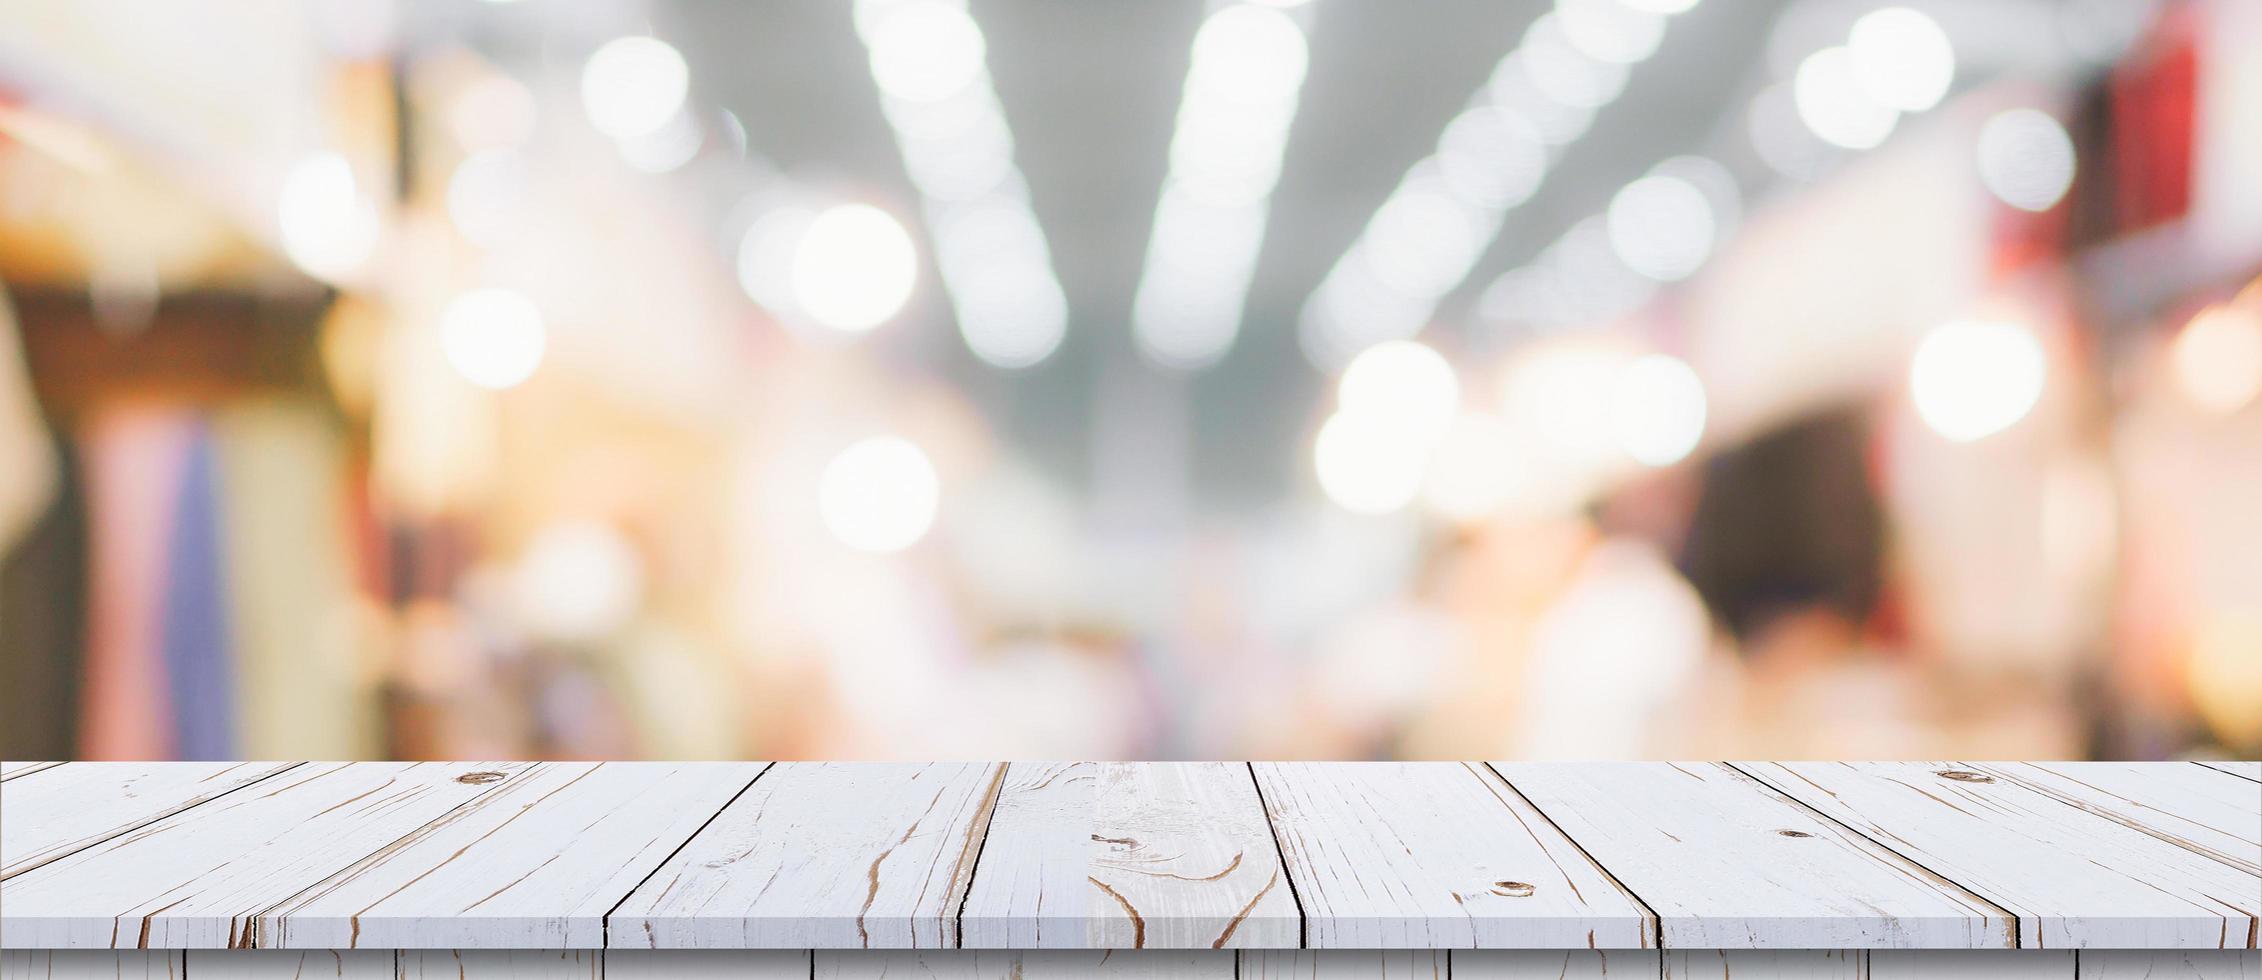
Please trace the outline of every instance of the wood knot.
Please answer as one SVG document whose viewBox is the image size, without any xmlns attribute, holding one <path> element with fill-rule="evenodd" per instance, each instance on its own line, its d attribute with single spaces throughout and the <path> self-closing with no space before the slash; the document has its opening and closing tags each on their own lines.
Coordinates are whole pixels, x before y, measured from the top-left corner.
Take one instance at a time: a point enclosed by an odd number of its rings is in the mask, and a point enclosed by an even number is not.
<svg viewBox="0 0 2262 980">
<path fill-rule="evenodd" d="M 1814 835 L 1808 832 L 1791 829 L 1783 829 L 1775 832 L 1780 836 L 1790 838 L 1812 838 Z"/>
<path fill-rule="evenodd" d="M 1936 775 L 1942 778 L 1960 782 L 1977 783 L 1991 783 L 1995 781 L 1993 777 L 1974 771 L 1954 769 L 1936 771 Z"/>
<path fill-rule="evenodd" d="M 504 779 L 506 774 L 498 771 L 473 771 L 457 776 L 455 781 L 459 783 L 478 785 L 493 783 Z"/>
<path fill-rule="evenodd" d="M 1128 849 L 1135 849 L 1140 846 L 1136 839 L 1127 837 L 1119 838 L 1107 837 L 1092 833 L 1089 838 L 1094 842 L 1116 845 Z"/>
<path fill-rule="evenodd" d="M 1503 880 L 1494 882 L 1491 891 L 1501 896 L 1519 898 L 1532 896 L 1536 890 L 1534 885 L 1525 882 Z"/>
</svg>

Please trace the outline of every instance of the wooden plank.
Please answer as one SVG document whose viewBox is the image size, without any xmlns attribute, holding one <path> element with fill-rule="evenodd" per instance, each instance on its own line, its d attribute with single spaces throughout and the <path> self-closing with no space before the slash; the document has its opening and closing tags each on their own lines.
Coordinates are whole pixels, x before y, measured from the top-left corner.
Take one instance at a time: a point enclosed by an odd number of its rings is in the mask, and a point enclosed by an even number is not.
<svg viewBox="0 0 2262 980">
<path fill-rule="evenodd" d="M 1865 953 L 1857 950 L 1771 949 L 1669 949 L 1663 952 L 1663 979 L 1668 980 L 1834 980 L 1861 980 L 1868 976 Z"/>
<path fill-rule="evenodd" d="M 609 918 L 610 942 L 615 947 L 682 948 L 935 948 L 956 945 L 956 915 L 970 882 L 982 838 L 1006 769 L 1004 764 L 904 764 L 778 763 L 629 896 Z"/>
<path fill-rule="evenodd" d="M 0 949 L 0 980 L 177 980 L 185 976 L 181 953 L 177 951 L 145 951 Z"/>
<path fill-rule="evenodd" d="M 876 980 L 902 978 L 925 980 L 1198 980 L 1232 980 L 1238 953 L 1230 951 L 1195 950 L 1021 951 L 964 949 L 924 951 L 870 950 L 819 950 L 814 953 L 813 980 Z"/>
<path fill-rule="evenodd" d="M 0 918 L 0 946 L 53 948 L 230 948 L 248 942 L 252 917 L 494 787 L 525 763 L 309 763 L 245 792 L 230 794 L 8 879 L 5 890 L 11 914 Z"/>
<path fill-rule="evenodd" d="M 293 767 L 293 763 L 186 762 L 182 763 L 84 762 L 37 770 L 37 777 L 12 783 L 5 790 L 7 820 L 0 824 L 0 879 L 11 877 L 100 842 L 229 793 Z"/>
<path fill-rule="evenodd" d="M 1636 948 L 1656 945 L 1655 921 L 1641 905 L 1481 763 L 1259 763 L 1254 768 L 1306 920 L 1306 945 L 1315 948 Z"/>
<path fill-rule="evenodd" d="M 1451 975 L 1448 950 L 1364 950 L 1338 949 L 1334 950 L 1249 950 L 1241 953 L 1239 975 L 1242 980 L 1443 980 Z"/>
<path fill-rule="evenodd" d="M 2013 925 L 2009 913 L 1725 765 L 1664 763 L 1534 764 L 1494 763 L 1495 769 L 1659 917 L 1663 946 L 1701 949 L 2006 948 L 2013 945 Z"/>
<path fill-rule="evenodd" d="M 1768 763 L 1742 767 L 1788 794 L 2018 915 L 2021 946 L 2045 948 L 2240 948 L 2254 945 L 2262 899 L 2262 878 L 2067 804 L 2027 786 L 1948 763 Z"/>
<path fill-rule="evenodd" d="M 2262 954 L 2253 951 L 2217 950 L 2169 951 L 2085 950 L 2078 954 L 2078 980 L 2262 980 Z"/>
<path fill-rule="evenodd" d="M 604 952 L 603 980 L 807 980 L 812 974 L 812 953 L 806 950 L 647 950 L 616 949 Z"/>
<path fill-rule="evenodd" d="M 1013 763 L 1009 768 L 959 921 L 965 947 L 1016 949 L 1075 948 L 1293 948 L 1299 941 L 1300 917 L 1249 769 L 1242 763 L 1080 763 Z"/>
<path fill-rule="evenodd" d="M 1985 978 L 1989 980 L 2071 980 L 2075 973 L 2075 950 L 1875 950 L 1867 952 L 1868 976 L 1872 980 L 1959 980 L 1963 978 Z"/>
<path fill-rule="evenodd" d="M 401 980 L 601 980 L 604 976 L 603 951 L 597 950 L 400 950 L 398 956 L 396 976 Z"/>
<path fill-rule="evenodd" d="M 1968 764 L 1968 768 L 2034 788 L 2081 809 L 2151 835 L 2169 843 L 2202 853 L 2257 875 L 2262 875 L 2262 787 L 2201 767 L 2178 763 L 2053 762 Z"/>
<path fill-rule="evenodd" d="M 256 917 L 255 946 L 302 949 L 358 948 L 501 949 L 600 948 L 605 945 L 604 915 L 764 770 L 764 763 L 542 763 Z"/>
<path fill-rule="evenodd" d="M 1660 976 L 1662 968 L 1660 952 L 1656 950 L 1455 950 L 1450 952 L 1450 975 L 1457 980 L 1619 980 L 1624 977 L 1651 980 Z"/>
<path fill-rule="evenodd" d="M 2262 761 L 2231 761 L 2210 760 L 2198 762 L 2199 765 L 2262 783 Z"/>
<path fill-rule="evenodd" d="M 61 761 L 0 761 L 0 781 L 5 781 L 45 769 L 63 765 Z"/>
<path fill-rule="evenodd" d="M 394 980 L 396 972 L 396 953 L 392 950 L 288 950 L 237 949 L 233 950 L 190 950 L 186 952 L 186 967 L 199 977 L 226 977 L 232 980 Z M 112 955 L 132 955 L 123 952 Z"/>
</svg>

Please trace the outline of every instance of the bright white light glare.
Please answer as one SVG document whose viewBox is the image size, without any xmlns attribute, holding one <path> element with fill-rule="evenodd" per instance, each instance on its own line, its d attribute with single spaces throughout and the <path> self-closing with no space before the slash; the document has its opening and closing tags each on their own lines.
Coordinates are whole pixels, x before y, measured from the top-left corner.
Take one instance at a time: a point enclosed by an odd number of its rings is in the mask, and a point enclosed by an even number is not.
<svg viewBox="0 0 2262 980">
<path fill-rule="evenodd" d="M 446 191 L 446 209 L 451 222 L 467 241 L 484 248 L 494 248 L 508 241 L 523 220 L 529 175 L 524 157 L 515 150 L 488 150 L 473 154 L 462 161 L 450 176 Z"/>
<path fill-rule="evenodd" d="M 1478 206 L 1506 209 L 1524 203 L 1537 188 L 1545 175 L 1548 162 L 1544 139 L 1530 122 L 1518 114 L 1488 105 L 1477 106 L 1463 112 L 1447 125 L 1439 139 L 1436 158 L 1440 177 L 1455 196 Z"/>
<path fill-rule="evenodd" d="M 645 592 L 643 571 L 634 546 L 614 527 L 593 521 L 571 521 L 547 526 L 534 537 L 512 571 L 510 582 L 514 600 L 527 626 L 537 634 L 555 641 L 601 640 L 631 622 Z"/>
<path fill-rule="evenodd" d="M 741 239 L 736 258 L 737 278 L 744 292 L 775 315 L 782 317 L 799 315 L 792 277 L 793 258 L 816 213 L 803 207 L 782 206 L 767 208 L 749 226 Z"/>
<path fill-rule="evenodd" d="M 1519 475 L 1512 429 L 1500 417 L 1484 413 L 1469 413 L 1455 420 L 1447 429 L 1431 459 L 1422 490 L 1423 500 L 1431 510 L 1452 521 L 1475 521 L 1501 510 L 1518 491 Z"/>
<path fill-rule="evenodd" d="M 1652 354 L 1637 359 L 1620 371 L 1610 395 L 1617 445 L 1639 463 L 1654 467 L 1668 466 L 1686 457 L 1700 441 L 1704 431 L 1707 406 L 1703 385 L 1689 365 L 1669 355 Z"/>
<path fill-rule="evenodd" d="M 817 214 L 803 233 L 794 255 L 791 273 L 795 299 L 808 317 L 825 326 L 848 332 L 867 331 L 894 316 L 908 300 L 916 280 L 917 256 L 910 236 L 895 218 L 873 206 L 843 203 Z"/>
<path fill-rule="evenodd" d="M 277 219 L 282 245 L 287 256 L 302 269 L 317 278 L 336 279 L 350 275 L 369 258 L 380 232 L 375 206 L 360 195 L 351 166 L 343 156 L 333 152 L 319 152 L 298 163 L 284 179 L 277 201 Z"/>
<path fill-rule="evenodd" d="M 1196 33 L 1171 144 L 1170 162 L 1133 303 L 1133 333 L 1142 354 L 1156 364 L 1182 370 L 1203 368 L 1225 355 L 1237 335 L 1289 129 L 1307 67 L 1308 53 L 1302 29 L 1290 17 L 1267 7 L 1238 4 L 1211 13 Z"/>
<path fill-rule="evenodd" d="M 865 439 L 846 448 L 825 467 L 819 479 L 818 502 L 821 519 L 832 534 L 849 547 L 868 552 L 897 552 L 919 541 L 931 528 L 938 510 L 940 493 L 939 478 L 927 455 L 915 445 L 899 437 L 885 436 Z"/>
<path fill-rule="evenodd" d="M 1315 472 L 1323 492 L 1340 507 L 1359 514 L 1385 514 L 1405 508 L 1422 491 L 1430 447 L 1406 437 L 1399 428 L 1382 419 L 1337 412 L 1321 426 L 1314 443 Z"/>
<path fill-rule="evenodd" d="M 496 390 L 512 388 L 528 379 L 539 366 L 546 348 L 546 333 L 539 311 L 529 299 L 514 291 L 496 287 L 470 290 L 453 300 L 442 312 L 439 327 L 442 350 L 451 367 L 468 380 L 481 387 Z"/>
<path fill-rule="evenodd" d="M 1920 112 L 1936 106 L 1951 87 L 1957 62 L 1947 33 L 1928 15 L 1906 7 L 1888 7 L 1865 14 L 1852 26 L 1847 44 L 1858 83 L 1875 102 L 1903 111 Z"/>
<path fill-rule="evenodd" d="M 1401 340 L 1376 344 L 1354 357 L 1338 381 L 1338 412 L 1394 426 L 1409 440 L 1428 443 L 1441 436 L 1460 408 L 1459 381 L 1450 363 L 1437 351 L 1418 342 Z"/>
<path fill-rule="evenodd" d="M 1502 412 L 1512 426 L 1535 435 L 1575 459 L 1596 459 L 1609 456 L 1616 448 L 1615 418 L 1612 409 L 1612 392 L 1625 362 L 1621 352 L 1587 344 L 1557 343 L 1529 353 L 1514 365 L 1502 381 L 1501 396 Z"/>
<path fill-rule="evenodd" d="M 2027 415 L 2039 400 L 2046 378 L 2046 359 L 2040 343 L 2029 330 L 2011 323 L 1959 320 L 1936 327 L 1922 340 L 1912 360 L 1909 379 L 1912 402 L 1920 418 L 1937 433 L 1954 442 L 1970 442 L 2009 428 Z"/>
<path fill-rule="evenodd" d="M 2171 369 L 2177 385 L 2194 404 L 2213 414 L 2230 414 L 2251 403 L 2262 391 L 2262 317 L 2253 309 L 2220 304 L 2203 310 L 2177 335 L 2170 349 Z"/>
<path fill-rule="evenodd" d="M 1692 9 L 1698 5 L 1699 0 L 1620 0 L 1624 5 L 1637 9 L 1663 14 L 1680 14 Z"/>
<path fill-rule="evenodd" d="M 1715 242 L 1717 227 L 1712 207 L 1703 191 L 1680 177 L 1653 174 L 1632 182 L 1614 196 L 1605 215 L 1611 245 L 1618 258 L 1637 273 L 1662 281 L 1677 281 L 1691 275 L 1710 255 Z"/>
<path fill-rule="evenodd" d="M 1581 53 L 1598 61 L 1628 64 L 1644 60 L 1654 53 L 1663 37 L 1666 19 L 1662 14 L 1633 6 L 1618 0 L 1556 0 L 1554 12 L 1564 37 Z"/>
<path fill-rule="evenodd" d="M 1388 197 L 1371 219 L 1367 230 L 1355 246 L 1355 255 L 1363 259 L 1381 283 L 1406 295 L 1432 299 L 1443 295 L 1462 280 L 1489 240 L 1489 229 L 1480 224 L 1480 217 L 1447 194 L 1439 181 L 1409 181 Z"/>
<path fill-rule="evenodd" d="M 2070 188 L 2076 172 L 2075 147 L 2062 125 L 2049 114 L 2028 107 L 2003 111 L 1988 119 L 1980 131 L 1977 149 L 1977 167 L 1982 184 L 2002 202 L 2023 210 L 2041 212 L 2054 206 Z"/>
<path fill-rule="evenodd" d="M 1561 104 L 1590 108 L 1607 105 L 1621 93 L 1628 77 L 1628 67 L 1626 63 L 1598 60 L 1580 51 L 1565 34 L 1556 14 L 1541 16 L 1528 28 L 1514 56 L 1535 88 L 1543 95 Z"/>
<path fill-rule="evenodd" d="M 688 93 L 688 68 L 680 53 L 666 42 L 647 36 L 629 36 L 610 41 L 593 53 L 585 64 L 581 78 L 581 94 L 585 112 L 596 130 L 617 140 L 626 140 L 656 132 L 682 110 Z"/>
<path fill-rule="evenodd" d="M 961 6 L 939 0 L 911 0 L 886 7 L 865 34 L 873 78 L 884 94 L 917 102 L 940 101 L 962 92 L 986 74 L 986 41 L 977 24 Z"/>
<path fill-rule="evenodd" d="M 703 142 L 703 131 L 690 113 L 679 112 L 654 132 L 618 141 L 618 148 L 624 161 L 641 173 L 660 174 L 674 171 L 690 161 L 697 153 Z"/>
<path fill-rule="evenodd" d="M 1239 3 L 1211 14 L 1198 29 L 1193 43 L 1187 85 L 1189 89 L 1202 89 L 1223 99 L 1246 103 L 1268 103 L 1294 99 L 1300 90 L 1309 60 L 1304 34 L 1292 19 L 1275 9 Z"/>
<path fill-rule="evenodd" d="M 1898 110 L 1873 98 L 1860 82 L 1852 54 L 1844 47 L 1827 47 L 1803 59 L 1793 78 L 1793 97 L 1799 116 L 1812 132 L 1828 143 L 1850 149 L 1870 149 L 1882 143 L 1896 127 Z"/>
</svg>

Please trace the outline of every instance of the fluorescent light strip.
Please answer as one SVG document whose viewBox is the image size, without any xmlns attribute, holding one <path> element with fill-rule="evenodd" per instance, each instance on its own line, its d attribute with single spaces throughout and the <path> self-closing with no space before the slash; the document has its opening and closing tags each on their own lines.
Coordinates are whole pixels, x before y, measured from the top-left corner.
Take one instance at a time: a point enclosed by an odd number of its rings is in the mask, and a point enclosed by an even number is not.
<svg viewBox="0 0 2262 980">
<path fill-rule="evenodd" d="M 1213 364 L 1229 350 L 1238 332 L 1269 212 L 1269 203 L 1309 62 L 1304 30 L 1291 15 L 1262 4 L 1234 3 L 1215 9 L 1197 30 L 1171 145 L 1169 169 L 1162 186 L 1133 308 L 1133 335 L 1143 356 L 1161 366 L 1190 370 Z"/>
<path fill-rule="evenodd" d="M 1462 282 L 1499 233 L 1507 214 L 1536 192 L 1563 147 L 1585 133 L 1594 113 L 1619 97 L 1631 67 L 1654 54 L 1671 16 L 1694 5 L 1640 0 L 1557 0 L 1555 9 L 1534 21 L 1461 113 L 1441 133 L 1436 152 L 1413 165 L 1354 242 L 1307 299 L 1300 318 L 1299 339 L 1308 359 L 1324 370 L 1337 370 L 1359 351 L 1381 341 L 1411 337 L 1427 325 L 1440 299 Z"/>
<path fill-rule="evenodd" d="M 853 17 L 909 178 L 918 190 L 941 277 L 966 344 L 979 359 L 1001 368 L 1022 368 L 1041 362 L 1055 351 L 1066 333 L 1067 305 L 1044 234 L 1031 207 L 1026 182 L 1013 160 L 1014 142 L 986 69 L 986 41 L 961 0 L 856 0 Z"/>
</svg>

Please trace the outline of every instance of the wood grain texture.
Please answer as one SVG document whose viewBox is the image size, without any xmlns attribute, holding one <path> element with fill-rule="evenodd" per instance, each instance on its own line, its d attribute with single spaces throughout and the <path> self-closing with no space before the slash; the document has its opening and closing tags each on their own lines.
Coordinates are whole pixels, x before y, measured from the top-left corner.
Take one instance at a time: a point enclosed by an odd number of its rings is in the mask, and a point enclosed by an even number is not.
<svg viewBox="0 0 2262 980">
<path fill-rule="evenodd" d="M 1306 920 L 1306 945 L 1313 948 L 1637 948 L 1656 945 L 1655 920 L 1540 814 L 1479 763 L 1259 763 L 1254 768 Z"/>
<path fill-rule="evenodd" d="M 396 975 L 400 980 L 601 980 L 605 976 L 602 950 L 508 950 L 487 949 L 479 950 L 399 950 Z"/>
<path fill-rule="evenodd" d="M 0 761 L 0 783 L 20 776 L 61 765 L 61 761 Z"/>
<path fill-rule="evenodd" d="M 1784 792 L 2019 916 L 2019 945 L 2038 948 L 2245 948 L 2254 945 L 2262 899 L 2262 878 L 2061 801 L 2031 787 L 1949 763 L 1765 763 L 1741 767 Z"/>
<path fill-rule="evenodd" d="M 9 878 L 84 848 L 229 793 L 293 767 L 292 763 L 191 762 L 158 764 L 142 763 L 83 762 L 42 768 L 20 774 L 28 778 L 12 781 L 0 793 L 5 802 L 6 820 L 0 822 L 0 879 Z"/>
<path fill-rule="evenodd" d="M 225 977 L 234 980 L 393 980 L 396 973 L 396 953 L 392 950 L 284 950 L 239 949 L 235 950 L 188 950 L 185 967 L 196 977 Z"/>
<path fill-rule="evenodd" d="M 2010 914 L 1730 767 L 1714 763 L 1633 763 L 1543 764 L 1493 763 L 1494 768 L 1658 916 L 1664 946 L 1701 949 L 2008 948 L 2014 944 Z"/>
<path fill-rule="evenodd" d="M 617 949 L 604 952 L 604 980 L 808 980 L 812 972 L 812 952 L 804 950 L 642 950 Z"/>
<path fill-rule="evenodd" d="M 1241 953 L 1239 975 L 1242 980 L 1444 980 L 1451 975 L 1450 952 L 1443 950 L 1249 950 Z"/>
<path fill-rule="evenodd" d="M 254 946 L 305 949 L 355 948 L 504 949 L 600 948 L 605 945 L 605 915 L 766 768 L 763 763 L 542 763 L 256 917 Z"/>
<path fill-rule="evenodd" d="M 0 946 L 50 948 L 229 948 L 247 944 L 254 916 L 490 789 L 525 766 L 520 763 L 309 763 L 244 791 L 229 794 L 20 874 L 2 885 L 10 914 L 0 917 Z"/>
<path fill-rule="evenodd" d="M 141 951 L 6 949 L 0 951 L 0 980 L 178 980 L 186 975 L 180 951 Z"/>
<path fill-rule="evenodd" d="M 1450 975 L 1457 980 L 1622 980 L 1628 978 L 1651 980 L 1660 976 L 1662 968 L 1660 952 L 1656 950 L 1455 950 L 1450 952 Z"/>
<path fill-rule="evenodd" d="M 1007 767 L 1003 764 L 884 764 L 778 763 L 633 892 L 609 918 L 611 946 L 659 948 L 938 948 L 956 945 L 956 916 L 973 875 L 977 854 Z"/>
<path fill-rule="evenodd" d="M 2255 875 L 2262 875 L 2262 787 L 2203 767 L 2116 762 L 1974 763 L 1969 768 L 2032 787 L 2078 808 L 2151 835 L 2162 840 L 2216 858 Z"/>
<path fill-rule="evenodd" d="M 1663 977 L 1667 980 L 1861 980 L 1868 977 L 1868 963 L 1864 951 L 1799 949 L 1791 950 L 1680 950 L 1663 950 Z"/>
<path fill-rule="evenodd" d="M 1236 966 L 1236 952 L 1203 950 L 1014 951 L 966 949 L 925 951 L 821 950 L 815 953 L 812 976 L 817 980 L 1088 980 L 1232 980 Z"/>
<path fill-rule="evenodd" d="M 2199 765 L 2259 782 L 2262 782 L 2262 761 L 2223 761 L 2212 760 L 2196 763 Z"/>
<path fill-rule="evenodd" d="M 1247 765 L 1239 763 L 1086 763 L 1015 763 L 1009 767 L 960 919 L 961 945 L 971 948 L 1292 948 L 1299 942 L 1299 913 Z"/>
</svg>

